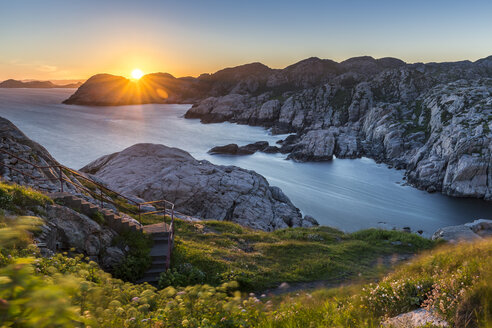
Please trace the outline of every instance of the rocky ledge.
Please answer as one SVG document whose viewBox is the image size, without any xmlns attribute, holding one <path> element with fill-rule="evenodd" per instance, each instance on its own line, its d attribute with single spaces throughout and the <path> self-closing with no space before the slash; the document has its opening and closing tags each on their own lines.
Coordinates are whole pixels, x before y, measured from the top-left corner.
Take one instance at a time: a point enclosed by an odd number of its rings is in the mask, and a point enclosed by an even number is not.
<svg viewBox="0 0 492 328">
<path fill-rule="evenodd" d="M 492 236 L 492 220 L 479 219 L 472 222 L 461 225 L 452 226 L 444 227 L 439 229 L 433 234 L 432 239 L 436 240 L 440 239 L 452 242 L 467 241 L 473 241 Z"/>
<path fill-rule="evenodd" d="M 102 157 L 84 167 L 80 170 L 93 175 L 113 189 L 127 195 L 131 195 L 147 199 L 166 199 L 174 203 L 178 211 L 199 218 L 231 221 L 257 229 L 269 231 L 281 228 L 318 225 L 312 217 L 303 218 L 300 211 L 278 187 L 270 186 L 264 177 L 254 172 L 233 166 L 218 166 L 204 160 L 197 160 L 183 150 L 155 144 L 137 144 L 120 152 Z"/>
</svg>

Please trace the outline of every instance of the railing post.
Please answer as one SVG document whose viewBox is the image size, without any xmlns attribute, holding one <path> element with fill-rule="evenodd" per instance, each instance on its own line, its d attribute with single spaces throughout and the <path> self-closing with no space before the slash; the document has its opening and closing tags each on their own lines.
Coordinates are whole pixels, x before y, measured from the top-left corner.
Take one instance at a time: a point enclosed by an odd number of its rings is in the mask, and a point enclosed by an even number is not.
<svg viewBox="0 0 492 328">
<path fill-rule="evenodd" d="M 164 221 L 164 225 L 166 228 L 167 231 L 167 226 L 165 222 L 166 210 L 166 202 L 163 202 L 163 211 L 164 219 L 163 217 Z"/>
<path fill-rule="evenodd" d="M 60 166 L 58 166 L 59 170 L 59 174 L 60 186 L 60 191 L 62 192 L 64 191 L 63 186 L 63 176 L 62 167 Z"/>
</svg>

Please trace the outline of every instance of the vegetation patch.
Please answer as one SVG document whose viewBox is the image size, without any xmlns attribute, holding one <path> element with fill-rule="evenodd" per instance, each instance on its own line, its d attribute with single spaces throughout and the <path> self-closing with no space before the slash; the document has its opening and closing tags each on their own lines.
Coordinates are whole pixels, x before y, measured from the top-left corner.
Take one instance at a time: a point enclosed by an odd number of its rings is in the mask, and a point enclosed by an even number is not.
<svg viewBox="0 0 492 328">
<path fill-rule="evenodd" d="M 64 254 L 58 254 L 50 258 L 42 258 L 30 245 L 29 230 L 36 225 L 34 217 L 2 221 L 0 226 L 0 317 L 4 326 L 27 327 L 218 327 L 258 327 L 262 328 L 293 327 L 378 327 L 387 317 L 421 307 L 431 310 L 444 318 L 454 327 L 490 327 L 492 320 L 492 290 L 490 286 L 492 275 L 492 238 L 472 243 L 453 245 L 445 244 L 414 259 L 375 283 L 362 285 L 354 284 L 338 288 L 269 297 L 238 293 L 238 283 L 230 282 L 213 287 L 207 284 L 182 287 L 169 287 L 159 290 L 147 284 L 136 285 L 116 279 L 83 256 L 68 257 Z M 184 234 L 211 235 L 222 240 L 222 244 L 232 246 L 248 238 L 258 247 L 262 243 L 272 248 L 277 244 L 301 245 L 303 251 L 309 251 L 308 243 L 314 231 L 316 242 L 324 248 L 334 244 L 344 246 L 331 254 L 335 264 L 349 249 L 348 256 L 358 266 L 359 254 L 370 242 L 385 248 L 393 241 L 400 241 L 401 245 L 395 246 L 410 249 L 429 246 L 416 235 L 369 230 L 351 234 L 344 234 L 333 229 L 290 229 L 269 234 L 245 229 L 239 230 L 229 223 L 222 225 L 215 221 L 209 227 L 205 224 L 195 225 L 179 222 L 180 230 Z M 187 277 L 181 282 L 201 281 L 196 266 L 183 265 L 172 270 Z M 267 237 L 265 241 L 259 241 L 257 234 Z M 276 252 L 269 255 L 279 257 L 281 253 Z M 206 245 L 211 240 L 202 239 Z"/>
<path fill-rule="evenodd" d="M 39 206 L 44 206 L 48 204 L 52 204 L 53 202 L 49 197 L 29 187 L 26 187 L 15 184 L 11 184 L 0 182 L 0 208 L 6 210 L 14 211 L 20 214 L 25 212 L 27 209 L 37 213 Z"/>
<path fill-rule="evenodd" d="M 129 231 L 114 237 L 113 244 L 123 247 L 128 246 L 129 251 L 122 262 L 114 268 L 114 276 L 125 281 L 135 282 L 143 276 L 151 264 L 150 250 L 152 246 L 152 240 L 146 235 L 140 232 Z"/>
<path fill-rule="evenodd" d="M 453 115 L 445 109 L 442 109 L 441 114 L 441 123 L 445 126 L 449 125 L 449 121 L 453 118 Z"/>
<path fill-rule="evenodd" d="M 316 280 L 326 280 L 332 282 L 340 282 L 353 277 L 371 277 L 378 273 L 375 263 L 385 263 L 395 254 L 408 254 L 433 247 L 434 242 L 409 233 L 395 231 L 367 230 L 352 234 L 346 234 L 330 227 L 298 228 L 281 229 L 271 233 L 249 229 L 230 222 L 214 221 L 203 221 L 196 224 L 176 219 L 175 245 L 173 251 L 172 264 L 175 269 L 187 263 L 204 273 L 206 283 L 216 285 L 233 280 L 238 282 L 242 290 L 261 290 L 275 286 L 283 282 L 304 282 Z"/>
</svg>

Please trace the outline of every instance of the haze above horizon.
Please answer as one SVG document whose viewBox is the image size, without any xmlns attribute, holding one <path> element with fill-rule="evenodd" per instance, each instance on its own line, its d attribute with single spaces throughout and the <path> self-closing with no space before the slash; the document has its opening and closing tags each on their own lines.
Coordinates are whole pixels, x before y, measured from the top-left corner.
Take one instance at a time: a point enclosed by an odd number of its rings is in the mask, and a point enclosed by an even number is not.
<svg viewBox="0 0 492 328">
<path fill-rule="evenodd" d="M 338 0 L 293 2 L 289 1 L 253 1 L 238 3 L 220 0 L 204 1 L 118 1 L 114 0 L 100 1 L 88 0 L 81 2 L 53 0 L 40 1 L 23 0 L 14 2 L 0 1 L 0 79 L 84 79 L 101 72 L 129 76 L 133 69 L 139 68 L 144 72 L 167 72 L 177 76 L 196 76 L 202 73 L 211 73 L 223 68 L 254 62 L 261 62 L 273 68 L 282 68 L 303 59 L 314 56 L 339 61 L 355 56 L 394 57 L 410 62 L 474 60 L 492 55 L 492 19 L 492 2 L 486 1 L 400 1 L 379 0 L 370 2 L 361 0 L 343 1 Z"/>
</svg>

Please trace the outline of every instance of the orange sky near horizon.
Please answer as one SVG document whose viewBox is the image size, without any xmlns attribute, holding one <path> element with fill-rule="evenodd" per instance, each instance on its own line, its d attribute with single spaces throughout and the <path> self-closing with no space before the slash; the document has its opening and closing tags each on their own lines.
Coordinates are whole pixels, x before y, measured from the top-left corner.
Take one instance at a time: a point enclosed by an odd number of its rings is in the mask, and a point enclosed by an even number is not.
<svg viewBox="0 0 492 328">
<path fill-rule="evenodd" d="M 140 68 L 144 73 L 165 72 L 177 77 L 194 76 L 248 63 L 259 62 L 273 68 L 283 68 L 298 61 L 312 56 L 340 61 L 356 56 L 395 57 L 410 62 L 475 60 L 492 55 L 492 21 L 490 17 L 492 2 L 485 0 L 470 0 L 466 2 L 455 0 L 418 0 L 397 2 L 390 0 L 343 0 L 267 1 L 253 0 L 242 2 L 219 0 L 200 1 L 186 0 L 177 2 L 164 0 L 91 0 L 77 1 L 55 0 L 19 0 L 15 1 L 0 1 L 0 81 L 10 78 L 48 80 L 86 79 L 95 74 L 107 73 L 129 77 L 133 69 Z"/>
</svg>

